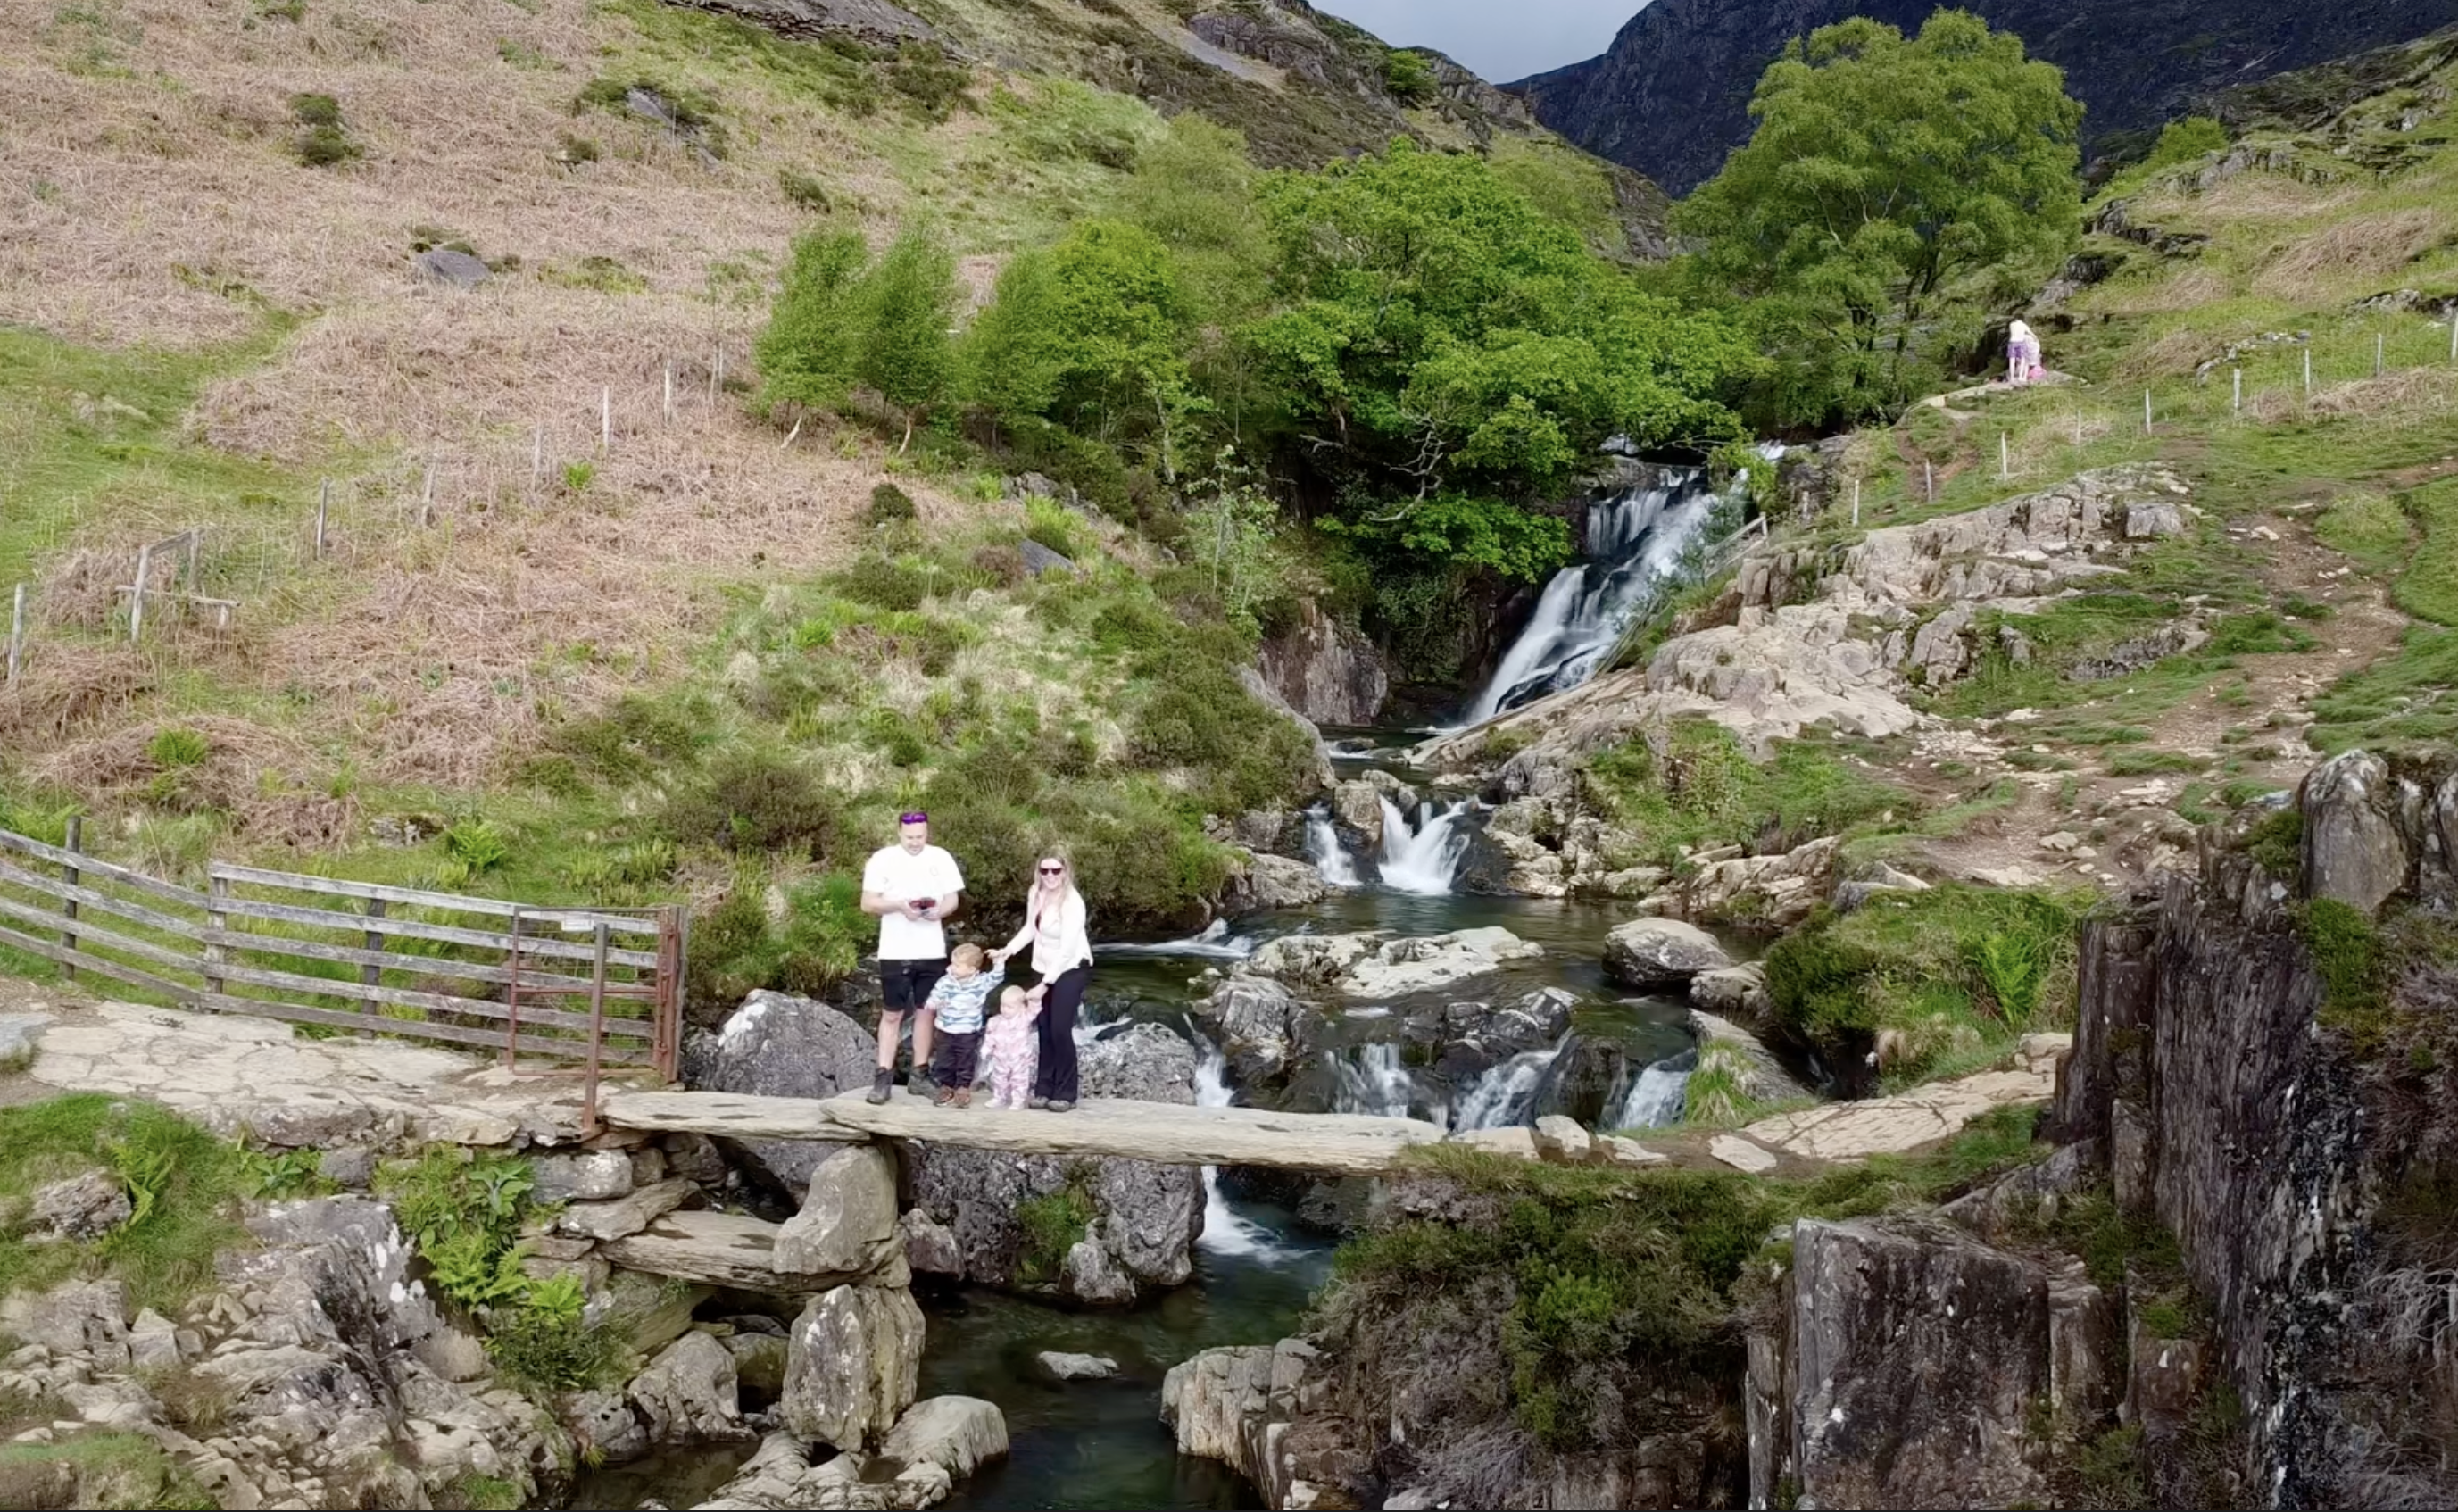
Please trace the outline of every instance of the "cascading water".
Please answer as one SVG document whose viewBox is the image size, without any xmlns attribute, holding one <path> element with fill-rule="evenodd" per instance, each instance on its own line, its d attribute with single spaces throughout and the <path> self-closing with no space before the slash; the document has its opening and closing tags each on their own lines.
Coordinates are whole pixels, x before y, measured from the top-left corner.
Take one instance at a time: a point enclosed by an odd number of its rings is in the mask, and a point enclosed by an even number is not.
<svg viewBox="0 0 2458 1512">
<path fill-rule="evenodd" d="M 1456 1130 L 1508 1128 L 1531 1123 L 1537 1096 L 1550 1070 L 1572 1037 L 1566 1033 L 1562 1041 L 1549 1048 L 1523 1052 L 1491 1067 L 1477 1080 L 1459 1100 L 1452 1125 Z"/>
<path fill-rule="evenodd" d="M 1590 507 L 1583 561 L 1561 570 L 1547 585 L 1529 622 L 1468 710 L 1459 728 L 1472 727 L 1544 694 L 1579 686 L 1592 676 L 1656 586 L 1673 572 L 1708 521 L 1718 500 L 1699 469 L 1662 469 L 1656 482 Z"/>
<path fill-rule="evenodd" d="M 1334 827 L 1327 807 L 1318 805 L 1307 811 L 1305 845 L 1307 856 L 1327 886 L 1347 889 L 1362 885 L 1354 862 Z"/>
<path fill-rule="evenodd" d="M 1196 936 L 1157 942 L 1104 942 L 1097 947 L 1104 956 L 1136 958 L 1185 956 L 1229 961 L 1242 961 L 1253 955 L 1261 942 L 1255 936 L 1232 934 L 1226 920 L 1216 920 Z"/>
<path fill-rule="evenodd" d="M 1698 1061 L 1694 1050 L 1648 1066 L 1636 1078 L 1620 1109 L 1616 1127 L 1627 1129 L 1656 1129 L 1677 1123 L 1684 1114 L 1687 1081 Z"/>
<path fill-rule="evenodd" d="M 1385 1043 L 1357 1046 L 1353 1059 L 1344 1058 L 1335 1063 L 1338 1084 L 1335 1108 L 1339 1112 L 1400 1118 L 1407 1117 L 1416 1092 L 1415 1082 L 1402 1063 L 1400 1045 Z"/>
<path fill-rule="evenodd" d="M 1383 885 L 1394 891 L 1431 896 L 1451 894 L 1457 867 L 1469 848 L 1469 836 L 1460 825 L 1469 807 L 1466 798 L 1438 808 L 1431 801 L 1421 803 L 1413 825 L 1387 795 L 1380 798 L 1383 825 L 1380 871 Z"/>
<path fill-rule="evenodd" d="M 1206 1203 L 1203 1227 L 1197 1242 L 1201 1249 L 1216 1254 L 1258 1257 L 1268 1260 L 1278 1256 L 1282 1248 L 1261 1225 L 1240 1214 L 1227 1200 L 1220 1187 L 1218 1167 L 1207 1165 L 1201 1169 Z M 1219 1048 L 1198 1035 L 1198 1060 L 1194 1083 L 1198 1107 L 1228 1107 L 1233 1095 L 1225 1081 L 1225 1058 Z"/>
</svg>

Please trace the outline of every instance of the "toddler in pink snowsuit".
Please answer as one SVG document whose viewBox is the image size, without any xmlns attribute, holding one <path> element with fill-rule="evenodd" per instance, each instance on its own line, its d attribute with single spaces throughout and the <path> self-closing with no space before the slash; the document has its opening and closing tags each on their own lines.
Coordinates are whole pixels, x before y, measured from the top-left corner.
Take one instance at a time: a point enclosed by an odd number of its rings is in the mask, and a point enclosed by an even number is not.
<svg viewBox="0 0 2458 1512">
<path fill-rule="evenodd" d="M 998 1012 L 988 1021 L 983 1047 L 989 1060 L 990 1108 L 1023 1109 L 1031 1091 L 1037 1061 L 1035 1024 L 1043 989 L 1037 986 L 1031 991 L 1010 984 L 1002 991 Z"/>
</svg>

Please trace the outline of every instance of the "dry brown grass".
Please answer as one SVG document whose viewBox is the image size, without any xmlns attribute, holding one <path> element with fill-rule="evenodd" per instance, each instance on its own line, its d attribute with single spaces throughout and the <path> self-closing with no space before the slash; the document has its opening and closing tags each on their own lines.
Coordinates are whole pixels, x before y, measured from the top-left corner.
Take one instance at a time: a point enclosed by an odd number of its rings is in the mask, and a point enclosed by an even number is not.
<svg viewBox="0 0 2458 1512">
<path fill-rule="evenodd" d="M 2395 274 L 2444 240 L 2450 217 L 2443 211 L 2423 206 L 2348 217 L 2287 241 L 2253 281 L 2255 292 L 2274 298 L 2320 301 L 2351 282 L 2380 280 Z"/>
<path fill-rule="evenodd" d="M 789 450 L 733 396 L 711 397 L 709 364 L 721 342 L 731 376 L 745 376 L 773 271 L 807 217 L 777 190 L 779 167 L 818 175 L 856 212 L 901 201 L 890 168 L 826 112 L 785 109 L 747 78 L 720 102 L 739 118 L 732 155 L 712 165 L 651 123 L 567 107 L 630 26 L 577 0 L 516 7 L 397 0 L 309 7 L 302 25 L 261 18 L 251 0 L 96 0 L 102 26 L 60 24 L 47 8 L 19 7 L 0 70 L 0 316 L 86 342 L 198 348 L 261 331 L 267 305 L 304 321 L 263 366 L 216 383 L 188 419 L 197 440 L 336 480 L 331 553 L 321 563 L 304 553 L 304 519 L 239 531 L 250 567 L 239 636 L 207 646 L 171 618 L 141 652 L 100 642 L 153 519 L 93 518 L 45 570 L 39 602 L 48 624 L 87 632 L 43 638 L 19 688 L 0 697 L 0 735 L 64 771 L 151 728 L 159 657 L 207 656 L 234 694 L 287 692 L 302 730 L 351 751 L 371 780 L 466 786 L 487 781 L 543 722 L 678 668 L 676 652 L 714 619 L 719 583 L 809 573 L 841 558 L 885 457 L 876 441 L 808 435 Z M 412 227 L 437 227 L 522 266 L 467 293 L 420 281 L 411 266 Z M 331 93 L 364 158 L 310 170 L 292 157 L 291 95 Z M 648 288 L 614 294 L 556 281 L 587 258 L 612 258 Z M 603 157 L 571 169 L 552 160 L 564 132 L 594 138 Z M 436 462 L 435 529 L 414 526 L 420 476 Z M 928 524 L 968 509 L 905 479 Z M 613 393 L 615 444 L 598 450 L 599 392 Z M 577 493 L 561 487 L 563 464 L 587 461 L 595 476 Z M 679 386 L 676 420 L 659 412 L 668 362 Z M 532 428 L 544 427 L 546 479 L 531 481 Z M 996 277 L 994 260 L 965 264 L 977 295 Z M 283 756 L 273 788 L 313 775 Z M 512 67 L 502 48 L 526 49 L 548 67 Z"/>
<path fill-rule="evenodd" d="M 2209 266 L 2196 262 L 2155 281 L 2130 282 L 2104 291 L 2093 304 L 2098 313 L 2125 316 L 2161 314 L 2186 311 L 2233 297 L 2235 290 L 2227 278 Z"/>
<path fill-rule="evenodd" d="M 2117 365 L 2114 376 L 2131 381 L 2150 380 L 2191 373 L 2199 363 L 2222 353 L 2225 339 L 2214 333 L 2190 329 L 2177 329 L 2128 352 Z"/>
<path fill-rule="evenodd" d="M 2247 172 L 2227 180 L 2206 193 L 2197 195 L 2167 192 L 2145 195 L 2137 200 L 2137 219 L 2161 226 L 2200 223 L 2212 227 L 2249 222 L 2264 225 L 2334 214 L 2362 199 L 2364 191 L 2355 186 L 2307 183 L 2281 173 Z"/>
</svg>

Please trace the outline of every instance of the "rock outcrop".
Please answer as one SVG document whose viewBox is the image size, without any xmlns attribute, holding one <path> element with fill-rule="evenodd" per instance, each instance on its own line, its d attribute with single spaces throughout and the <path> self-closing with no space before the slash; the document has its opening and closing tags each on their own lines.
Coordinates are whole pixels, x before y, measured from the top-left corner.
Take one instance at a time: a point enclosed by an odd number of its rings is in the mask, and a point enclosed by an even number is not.
<svg viewBox="0 0 2458 1512">
<path fill-rule="evenodd" d="M 1384 1001 L 1448 989 L 1461 983 L 1490 976 L 1511 963 L 1536 959 L 1544 950 L 1496 925 L 1434 936 L 1389 939 L 1371 933 L 1322 936 L 1287 935 L 1266 942 L 1241 967 L 1242 974 L 1276 979 L 1302 992 L 1309 990 L 1354 999 Z"/>
<path fill-rule="evenodd" d="M 907 1233 L 948 1242 L 927 1245 L 933 1262 L 961 1267 L 949 1273 L 978 1284 L 1030 1291 L 1102 1305 L 1130 1305 L 1152 1290 L 1182 1284 L 1192 1274 L 1193 1245 L 1201 1229 L 1204 1200 L 1199 1169 L 1118 1158 L 1065 1159 L 916 1143 L 907 1147 L 911 1204 L 921 1222 Z M 1138 1024 L 1085 1046 L 1080 1060 L 1086 1095 L 1190 1106 L 1194 1104 L 1195 1051 L 1186 1040 L 1156 1025 Z M 1081 1212 L 1081 1234 L 1058 1254 L 1035 1253 L 1017 1210 L 1026 1201 Z M 919 1237 L 908 1244 L 908 1254 L 924 1247 Z"/>
<path fill-rule="evenodd" d="M 1728 968 L 1734 963 L 1719 942 L 1702 929 L 1681 921 L 1662 918 L 1642 918 L 1618 925 L 1606 936 L 1603 958 L 1606 974 L 1614 981 L 1643 990 L 1683 987 L 1699 973 Z"/>
<path fill-rule="evenodd" d="M 926 1321 L 908 1291 L 899 1288 L 840 1286 L 811 1298 L 792 1326 L 779 1419 L 802 1440 L 824 1443 L 852 1454 L 864 1452 L 877 1444 L 916 1398 Z"/>
<path fill-rule="evenodd" d="M 1361 632 L 1325 614 L 1310 601 L 1303 601 L 1295 623 L 1264 642 L 1259 652 L 1258 669 L 1265 682 L 1301 715 L 1319 725 L 1358 726 L 1370 724 L 1382 710 L 1389 692 L 1389 676 L 1378 649 Z"/>
<path fill-rule="evenodd" d="M 751 993 L 718 1032 L 688 1035 L 684 1048 L 684 1082 L 690 1088 L 781 1097 L 822 1098 L 868 1086 L 877 1061 L 874 1035 L 836 1008 L 809 998 L 760 990 Z M 787 1140 L 742 1141 L 739 1150 L 751 1166 L 784 1190 L 798 1194 L 827 1151 L 824 1146 Z"/>
</svg>

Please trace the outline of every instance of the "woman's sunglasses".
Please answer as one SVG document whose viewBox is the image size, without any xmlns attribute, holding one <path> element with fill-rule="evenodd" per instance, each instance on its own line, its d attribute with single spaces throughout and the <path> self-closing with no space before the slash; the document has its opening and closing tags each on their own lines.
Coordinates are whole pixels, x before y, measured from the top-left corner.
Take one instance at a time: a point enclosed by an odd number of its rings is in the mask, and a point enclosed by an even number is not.
<svg viewBox="0 0 2458 1512">
<path fill-rule="evenodd" d="M 1043 866 L 1038 868 L 1040 875 L 1049 876 L 1063 875 L 1065 870 L 1064 866 Z"/>
</svg>

